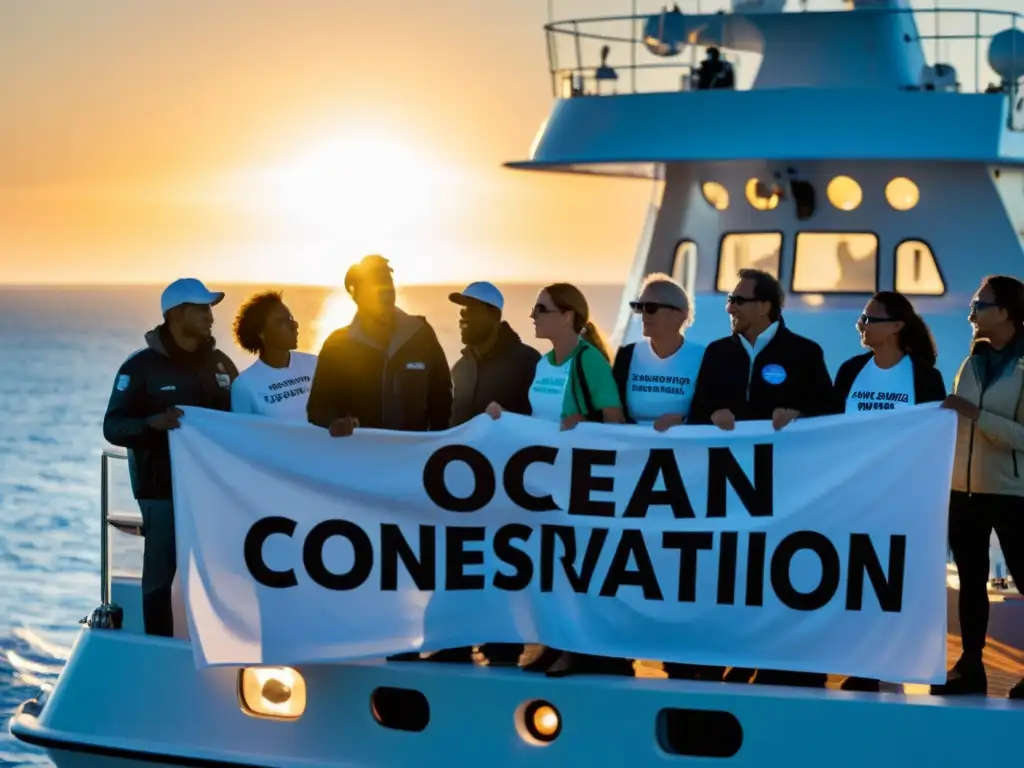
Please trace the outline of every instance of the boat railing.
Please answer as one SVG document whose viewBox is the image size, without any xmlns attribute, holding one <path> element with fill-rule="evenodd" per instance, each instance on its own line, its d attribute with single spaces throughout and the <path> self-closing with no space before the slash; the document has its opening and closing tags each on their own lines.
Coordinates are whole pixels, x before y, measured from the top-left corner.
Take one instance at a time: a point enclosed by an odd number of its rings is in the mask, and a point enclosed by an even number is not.
<svg viewBox="0 0 1024 768">
<path fill-rule="evenodd" d="M 100 512 L 101 516 L 100 537 L 100 577 L 101 603 L 109 603 L 111 599 L 112 575 L 141 576 L 142 534 L 142 517 L 136 505 L 120 503 L 130 496 L 130 481 L 127 452 L 115 449 L 106 449 L 101 453 L 100 470 Z"/>
<path fill-rule="evenodd" d="M 734 69 L 735 90 L 752 89 L 758 67 L 754 53 L 730 50 L 729 46 L 713 42 L 712 24 L 705 25 L 696 44 L 683 39 L 676 44 L 678 51 L 671 59 L 651 53 L 644 41 L 645 25 L 655 14 L 634 13 L 625 15 L 555 20 L 545 25 L 548 61 L 553 96 L 560 98 L 695 90 L 695 74 L 708 46 L 715 45 Z M 920 49 L 926 65 L 945 78 L 956 77 L 952 82 L 907 84 L 906 89 L 951 90 L 961 93 L 1002 94 L 1008 101 L 1007 120 L 1009 129 L 1024 130 L 1024 90 L 1018 81 L 1005 84 L 989 64 L 989 40 L 1009 28 L 1024 32 L 1024 14 L 1012 11 L 948 8 L 922 9 L 901 8 L 846 11 L 859 13 L 912 15 L 913 23 L 905 26 L 917 32 L 903 37 L 905 44 Z M 1003 64 L 1024 75 L 1024 48 L 1011 39 Z M 772 48 L 772 56 L 785 56 L 785 49 Z M 756 26 L 757 13 L 748 16 Z M 715 19 L 727 19 L 728 15 L 716 15 Z"/>
</svg>

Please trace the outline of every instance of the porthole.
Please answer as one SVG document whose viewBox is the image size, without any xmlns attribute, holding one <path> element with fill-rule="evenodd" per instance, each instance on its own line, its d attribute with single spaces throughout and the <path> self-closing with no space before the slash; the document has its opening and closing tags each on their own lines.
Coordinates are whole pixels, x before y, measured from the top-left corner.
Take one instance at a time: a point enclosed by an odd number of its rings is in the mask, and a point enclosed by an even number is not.
<svg viewBox="0 0 1024 768">
<path fill-rule="evenodd" d="M 917 185 L 910 179 L 903 177 L 895 177 L 886 185 L 885 192 L 886 198 L 891 207 L 899 211 L 906 211 L 915 207 L 919 200 L 919 191 Z"/>
<path fill-rule="evenodd" d="M 776 190 L 764 184 L 756 178 L 752 178 L 748 180 L 745 189 L 745 193 L 747 200 L 751 206 L 757 210 L 763 211 L 767 211 L 775 209 L 779 202 L 779 195 Z"/>
<path fill-rule="evenodd" d="M 861 187 L 855 180 L 847 176 L 837 176 L 830 181 L 827 187 L 826 192 L 829 200 L 833 206 L 842 211 L 853 211 L 859 206 L 863 198 Z"/>
<path fill-rule="evenodd" d="M 729 202 L 729 195 L 727 190 L 722 184 L 712 181 L 702 183 L 702 192 L 705 199 L 712 207 L 718 210 L 724 210 L 728 208 Z"/>
</svg>

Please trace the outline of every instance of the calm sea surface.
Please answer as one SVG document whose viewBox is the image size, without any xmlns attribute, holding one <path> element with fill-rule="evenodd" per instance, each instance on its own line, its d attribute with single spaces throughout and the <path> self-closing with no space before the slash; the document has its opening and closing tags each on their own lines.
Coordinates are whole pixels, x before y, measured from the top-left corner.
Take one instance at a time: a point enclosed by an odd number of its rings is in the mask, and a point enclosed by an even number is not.
<svg viewBox="0 0 1024 768">
<path fill-rule="evenodd" d="M 143 333 L 159 323 L 159 287 L 104 289 L 0 289 L 0 765 L 49 765 L 42 751 L 22 745 L 7 734 L 7 718 L 19 703 L 54 683 L 79 631 L 79 621 L 99 604 L 99 457 L 105 445 L 101 432 L 102 418 L 116 369 L 125 358 L 143 345 Z M 317 352 L 323 335 L 348 321 L 354 308 L 346 297 L 325 289 L 289 288 L 284 296 L 300 324 L 300 349 Z M 450 288 L 422 287 L 400 290 L 399 302 L 407 311 L 429 317 L 452 364 L 460 351 L 457 326 L 458 308 L 446 301 Z M 252 361 L 231 339 L 231 321 L 240 302 L 258 288 L 213 286 L 229 293 L 216 312 L 215 336 L 241 370 Z M 505 286 L 506 316 L 527 342 L 535 343 L 528 314 L 537 294 L 536 286 Z M 620 289 L 606 286 L 586 289 L 598 321 L 610 332 L 617 308 Z M 114 507 L 132 507 L 130 496 L 114 495 Z"/>
</svg>

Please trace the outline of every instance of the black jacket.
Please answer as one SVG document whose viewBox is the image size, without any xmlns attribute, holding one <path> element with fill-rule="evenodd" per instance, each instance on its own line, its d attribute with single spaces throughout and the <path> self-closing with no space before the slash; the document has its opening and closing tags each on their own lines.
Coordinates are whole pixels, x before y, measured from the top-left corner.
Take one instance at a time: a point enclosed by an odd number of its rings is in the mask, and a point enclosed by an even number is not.
<svg viewBox="0 0 1024 768">
<path fill-rule="evenodd" d="M 947 392 L 941 372 L 935 367 L 926 365 L 911 357 L 913 373 L 915 403 L 937 402 L 945 399 Z M 857 377 L 872 357 L 873 352 L 868 352 L 853 357 L 844 362 L 837 371 L 833 393 L 833 407 L 832 412 L 838 414 L 845 413 L 846 401 Z"/>
<path fill-rule="evenodd" d="M 770 420 L 776 408 L 796 409 L 802 416 L 816 416 L 831 413 L 833 409 L 832 383 L 821 348 L 816 342 L 791 332 L 780 319 L 775 335 L 756 356 L 752 366 L 746 349 L 736 334 L 712 342 L 706 349 L 694 393 L 687 424 L 709 424 L 713 412 L 720 409 L 729 409 L 738 421 Z"/>
<path fill-rule="evenodd" d="M 522 342 L 517 333 L 506 323 L 502 321 L 494 346 L 479 358 L 468 346 L 462 352 L 462 356 L 452 368 L 454 397 L 451 426 L 457 426 L 484 412 L 489 403 L 496 402 L 509 412 L 530 415 L 529 392 L 540 356 L 537 350 Z"/>
<path fill-rule="evenodd" d="M 396 310 L 396 322 L 388 347 L 384 350 L 362 330 L 358 314 L 351 325 L 333 332 L 322 346 L 307 405 L 307 415 L 310 423 L 326 428 L 338 417 L 356 417 L 361 427 L 407 431 L 439 431 L 449 428 L 452 408 L 451 376 L 444 352 L 433 330 L 424 318 Z"/>
<path fill-rule="evenodd" d="M 177 347 L 164 325 L 145 334 L 146 347 L 129 357 L 118 371 L 103 422 L 103 436 L 109 443 L 129 449 L 133 493 L 137 499 L 172 499 L 169 444 L 166 431 L 153 430 L 145 424 L 147 418 L 165 411 L 172 406 L 195 406 L 224 411 L 230 411 L 230 387 L 239 372 L 230 358 L 215 347 L 213 340 L 195 352 L 187 353 Z"/>
</svg>

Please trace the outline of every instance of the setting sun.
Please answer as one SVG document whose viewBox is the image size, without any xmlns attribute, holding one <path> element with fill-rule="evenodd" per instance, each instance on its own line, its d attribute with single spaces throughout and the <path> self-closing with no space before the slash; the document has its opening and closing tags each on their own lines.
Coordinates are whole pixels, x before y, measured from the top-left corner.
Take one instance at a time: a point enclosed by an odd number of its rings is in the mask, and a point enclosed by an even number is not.
<svg viewBox="0 0 1024 768">
<path fill-rule="evenodd" d="M 295 281 L 318 283 L 336 279 L 340 265 L 352 262 L 369 252 L 386 253 L 403 282 L 429 282 L 452 254 L 436 248 L 441 235 L 435 225 L 445 207 L 456 206 L 457 173 L 429 157 L 409 142 L 383 134 L 356 133 L 340 135 L 278 164 L 274 164 L 244 179 L 244 194 L 256 204 L 270 225 L 289 241 L 289 267 Z"/>
</svg>

